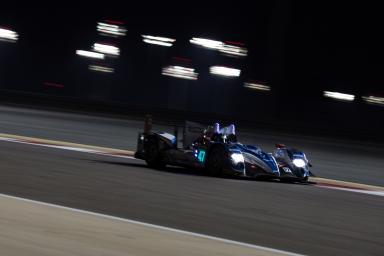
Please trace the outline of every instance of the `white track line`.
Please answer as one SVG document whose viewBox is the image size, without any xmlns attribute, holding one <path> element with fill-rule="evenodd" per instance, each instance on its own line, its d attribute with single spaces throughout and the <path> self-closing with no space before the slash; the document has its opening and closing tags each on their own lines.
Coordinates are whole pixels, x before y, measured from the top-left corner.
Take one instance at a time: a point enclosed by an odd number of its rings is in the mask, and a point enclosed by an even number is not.
<svg viewBox="0 0 384 256">
<path fill-rule="evenodd" d="M 102 155 L 111 156 L 115 157 L 133 159 L 134 159 L 138 160 L 132 156 L 117 154 L 112 153 L 107 151 L 96 150 L 82 147 L 68 146 L 55 145 L 42 143 L 33 142 L 29 142 L 24 140 L 16 139 L 14 138 L 0 137 L 0 141 L 4 141 L 17 143 L 31 145 L 46 147 L 60 149 L 73 151 L 80 152 L 95 154 Z"/>
<path fill-rule="evenodd" d="M 303 256 L 300 254 L 290 252 L 257 245 L 226 239 L 202 234 L 163 226 L 148 223 L 137 221 L 130 219 L 118 217 L 84 210 L 53 204 L 19 197 L 4 194 L 0 193 L 1 197 L 23 201 L 39 205 L 52 207 L 78 213 L 86 214 L 99 217 L 138 225 L 150 228 L 174 232 L 181 234 L 193 236 L 194 237 L 203 238 L 235 245 L 266 251 L 266 252 L 277 253 L 290 256 Z"/>
<path fill-rule="evenodd" d="M 318 184 L 320 185 L 315 185 L 316 187 L 320 187 L 325 188 L 338 190 L 352 192 L 366 194 L 378 196 L 380 196 L 384 197 L 384 191 L 374 191 L 361 189 L 345 188 L 333 186 L 325 185 Z"/>
</svg>

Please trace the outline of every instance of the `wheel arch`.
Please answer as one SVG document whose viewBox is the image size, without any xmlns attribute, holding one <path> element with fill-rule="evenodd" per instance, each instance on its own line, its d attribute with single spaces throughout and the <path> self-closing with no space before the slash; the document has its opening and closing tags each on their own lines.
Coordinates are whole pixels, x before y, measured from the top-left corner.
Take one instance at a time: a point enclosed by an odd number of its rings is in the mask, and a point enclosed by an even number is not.
<svg viewBox="0 0 384 256">
<path fill-rule="evenodd" d="M 220 147 L 225 151 L 223 152 L 227 152 L 226 147 L 221 143 L 215 143 L 209 147 L 206 153 L 206 156 L 204 165 L 206 168 L 206 165 L 210 156 L 212 151 L 217 148 L 221 148 Z"/>
</svg>

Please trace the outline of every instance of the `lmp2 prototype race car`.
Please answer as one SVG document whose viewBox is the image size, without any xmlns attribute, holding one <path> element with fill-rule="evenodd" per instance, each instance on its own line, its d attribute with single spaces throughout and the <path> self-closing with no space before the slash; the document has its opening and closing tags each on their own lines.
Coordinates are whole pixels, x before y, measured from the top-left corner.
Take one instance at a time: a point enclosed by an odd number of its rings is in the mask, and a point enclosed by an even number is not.
<svg viewBox="0 0 384 256">
<path fill-rule="evenodd" d="M 135 157 L 139 159 L 145 160 L 148 166 L 155 168 L 161 168 L 167 165 L 184 167 L 204 171 L 209 174 L 215 176 L 219 176 L 225 174 L 251 178 L 256 178 L 279 179 L 285 181 L 291 181 L 306 182 L 310 174 L 309 169 L 310 165 L 304 153 L 298 150 L 288 148 L 281 144 L 276 144 L 276 150 L 272 153 L 266 153 L 259 147 L 255 145 L 245 145 L 238 142 L 235 132 L 235 125 L 230 125 L 220 129 L 219 124 L 215 124 L 206 128 L 200 124 L 186 121 L 183 131 L 182 147 L 178 147 L 177 131 L 173 134 L 162 132 L 152 132 L 152 121 L 146 120 L 146 124 L 143 132 L 138 134 L 138 143 Z"/>
</svg>

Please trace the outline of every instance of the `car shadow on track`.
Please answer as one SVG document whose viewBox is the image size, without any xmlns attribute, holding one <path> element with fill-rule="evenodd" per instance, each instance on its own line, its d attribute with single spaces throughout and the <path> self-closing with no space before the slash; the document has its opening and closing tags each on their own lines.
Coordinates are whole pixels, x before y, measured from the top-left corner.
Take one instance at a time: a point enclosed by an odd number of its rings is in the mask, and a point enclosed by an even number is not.
<svg viewBox="0 0 384 256">
<path fill-rule="evenodd" d="M 180 167 L 171 166 L 167 166 L 163 168 L 159 169 L 156 169 L 149 167 L 144 163 L 120 162 L 116 161 L 98 160 L 91 160 L 91 162 L 93 162 L 105 164 L 117 165 L 129 167 L 141 168 L 156 171 L 166 172 L 178 174 L 196 176 L 205 176 L 209 177 L 210 176 L 204 174 L 204 173 L 198 171 Z"/>
<path fill-rule="evenodd" d="M 313 182 L 300 183 L 300 182 L 293 183 L 295 182 L 283 182 L 276 179 L 257 178 L 253 178 L 234 176 L 229 175 L 213 176 L 206 173 L 201 170 L 195 170 L 181 167 L 171 166 L 167 166 L 160 169 L 156 169 L 149 167 L 144 163 L 140 163 L 124 162 L 119 161 L 97 160 L 91 160 L 91 162 L 106 164 L 125 166 L 130 167 L 141 168 L 155 171 L 171 173 L 179 175 L 186 175 L 204 177 L 208 178 L 223 179 L 241 180 L 245 181 L 256 182 L 267 182 L 285 184 L 310 185 L 317 184 Z"/>
</svg>

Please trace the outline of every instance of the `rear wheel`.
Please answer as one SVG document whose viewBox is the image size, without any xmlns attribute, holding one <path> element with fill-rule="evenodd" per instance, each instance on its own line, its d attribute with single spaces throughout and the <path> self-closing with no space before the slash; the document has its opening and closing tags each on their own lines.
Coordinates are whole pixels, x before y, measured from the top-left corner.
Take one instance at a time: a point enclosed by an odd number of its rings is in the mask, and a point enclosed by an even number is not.
<svg viewBox="0 0 384 256">
<path fill-rule="evenodd" d="M 224 147 L 214 147 L 209 154 L 206 164 L 206 168 L 209 174 L 214 176 L 218 176 L 223 174 L 224 160 L 225 152 L 223 148 Z"/>
<path fill-rule="evenodd" d="M 159 142 L 157 137 L 153 136 L 149 136 L 146 141 L 145 144 L 145 160 L 148 166 L 154 168 L 161 168 L 165 167 L 165 163 L 163 162 L 159 148 Z"/>
</svg>

